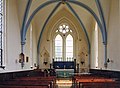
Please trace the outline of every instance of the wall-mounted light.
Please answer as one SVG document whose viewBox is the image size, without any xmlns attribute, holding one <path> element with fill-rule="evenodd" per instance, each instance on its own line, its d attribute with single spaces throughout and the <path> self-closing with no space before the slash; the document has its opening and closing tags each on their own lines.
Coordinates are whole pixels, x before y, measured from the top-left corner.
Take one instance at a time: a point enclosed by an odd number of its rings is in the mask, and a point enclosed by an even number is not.
<svg viewBox="0 0 120 88">
<path fill-rule="evenodd" d="M 33 66 L 29 67 L 32 69 L 33 69 Z"/>
<path fill-rule="evenodd" d="M 107 60 L 107 63 L 111 62 L 110 61 L 109 57 Z"/>
<path fill-rule="evenodd" d="M 110 60 L 108 57 L 107 62 L 107 63 L 111 63 L 109 62 L 113 63 L 113 60 Z"/>
</svg>

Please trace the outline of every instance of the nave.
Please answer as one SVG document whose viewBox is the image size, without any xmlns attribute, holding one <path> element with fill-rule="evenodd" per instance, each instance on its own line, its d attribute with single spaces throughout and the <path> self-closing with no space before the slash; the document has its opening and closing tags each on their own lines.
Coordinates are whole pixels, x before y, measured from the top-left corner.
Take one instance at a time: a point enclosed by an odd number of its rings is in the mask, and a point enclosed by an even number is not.
<svg viewBox="0 0 120 88">
<path fill-rule="evenodd" d="M 72 86 L 72 79 L 70 78 L 58 78 L 56 82 L 58 88 L 71 88 Z"/>
<path fill-rule="evenodd" d="M 0 88 L 120 88 L 120 38 L 120 0 L 0 0 Z"/>
</svg>

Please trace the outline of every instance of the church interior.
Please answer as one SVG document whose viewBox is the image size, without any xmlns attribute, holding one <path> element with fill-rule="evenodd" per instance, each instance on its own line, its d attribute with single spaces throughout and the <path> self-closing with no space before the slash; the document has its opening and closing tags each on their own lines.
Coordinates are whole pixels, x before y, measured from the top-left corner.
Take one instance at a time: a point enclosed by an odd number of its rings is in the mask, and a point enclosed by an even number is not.
<svg viewBox="0 0 120 88">
<path fill-rule="evenodd" d="M 0 88 L 120 88 L 120 43 L 120 0 L 0 0 Z"/>
</svg>

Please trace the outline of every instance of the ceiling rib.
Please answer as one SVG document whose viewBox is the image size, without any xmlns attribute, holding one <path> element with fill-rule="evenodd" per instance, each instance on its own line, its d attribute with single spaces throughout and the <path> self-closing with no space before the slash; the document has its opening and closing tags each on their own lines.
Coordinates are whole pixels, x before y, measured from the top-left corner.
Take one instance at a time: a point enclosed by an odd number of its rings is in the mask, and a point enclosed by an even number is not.
<svg viewBox="0 0 120 88">
<path fill-rule="evenodd" d="M 21 33 L 21 41 L 22 39 L 21 44 L 22 45 L 26 44 L 25 43 L 25 41 L 23 41 L 24 37 L 23 33 L 24 35 L 25 26 L 29 12 L 32 1 L 33 0 L 28 0 L 25 11 L 23 20 L 22 24 Z M 21 48 L 21 52 L 23 52 L 23 48 Z"/>
<path fill-rule="evenodd" d="M 84 8 L 85 9 L 89 12 L 90 12 L 90 13 L 95 19 L 98 24 L 99 27 L 102 34 L 103 43 L 107 42 L 106 41 L 106 37 L 105 30 L 103 30 L 103 26 L 100 21 L 96 14 L 95 13 L 91 8 L 84 4 L 78 1 L 72 0 L 67 1 L 69 2 Z"/>
<path fill-rule="evenodd" d="M 39 56 L 40 44 L 43 32 L 44 31 L 47 24 L 49 20 L 58 8 L 61 4 L 61 2 L 59 2 L 54 8 L 46 20 L 44 24 L 40 33 L 38 42 L 37 47 L 38 58 L 39 58 Z M 39 61 L 37 61 L 38 63 L 39 65 Z M 39 60 L 40 59 L 38 59 L 38 60 Z"/>
<path fill-rule="evenodd" d="M 29 26 L 33 18 L 36 14 L 36 13 L 42 9 L 43 8 L 53 3 L 59 2 L 55 0 L 51 0 L 53 1 L 48 1 L 44 3 L 34 10 L 33 12 L 26 23 L 25 28 L 23 30 L 22 40 L 20 40 L 25 42 L 26 38 L 26 34 Z"/>
<path fill-rule="evenodd" d="M 90 41 L 88 35 L 88 34 L 84 25 L 82 21 L 79 16 L 78 16 L 76 12 L 69 3 L 66 3 L 68 7 L 78 20 L 82 28 L 82 29 L 84 32 L 87 39 L 88 47 L 88 54 L 90 54 Z M 88 57 L 88 62 L 90 67 L 90 57 Z"/>
</svg>

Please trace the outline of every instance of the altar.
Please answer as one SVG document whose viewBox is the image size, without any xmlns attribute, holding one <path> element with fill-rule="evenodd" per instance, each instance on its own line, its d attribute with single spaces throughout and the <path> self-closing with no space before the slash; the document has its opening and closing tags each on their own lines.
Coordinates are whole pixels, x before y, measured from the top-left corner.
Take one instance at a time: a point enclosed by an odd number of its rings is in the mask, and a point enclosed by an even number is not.
<svg viewBox="0 0 120 88">
<path fill-rule="evenodd" d="M 76 60 L 72 61 L 54 61 L 53 59 L 53 67 L 56 71 L 56 74 L 58 78 L 68 78 L 73 76 L 73 73 L 77 72 L 76 71 Z"/>
<path fill-rule="evenodd" d="M 59 78 L 69 78 L 73 76 L 74 74 L 74 69 L 56 69 L 56 76 Z"/>
</svg>

